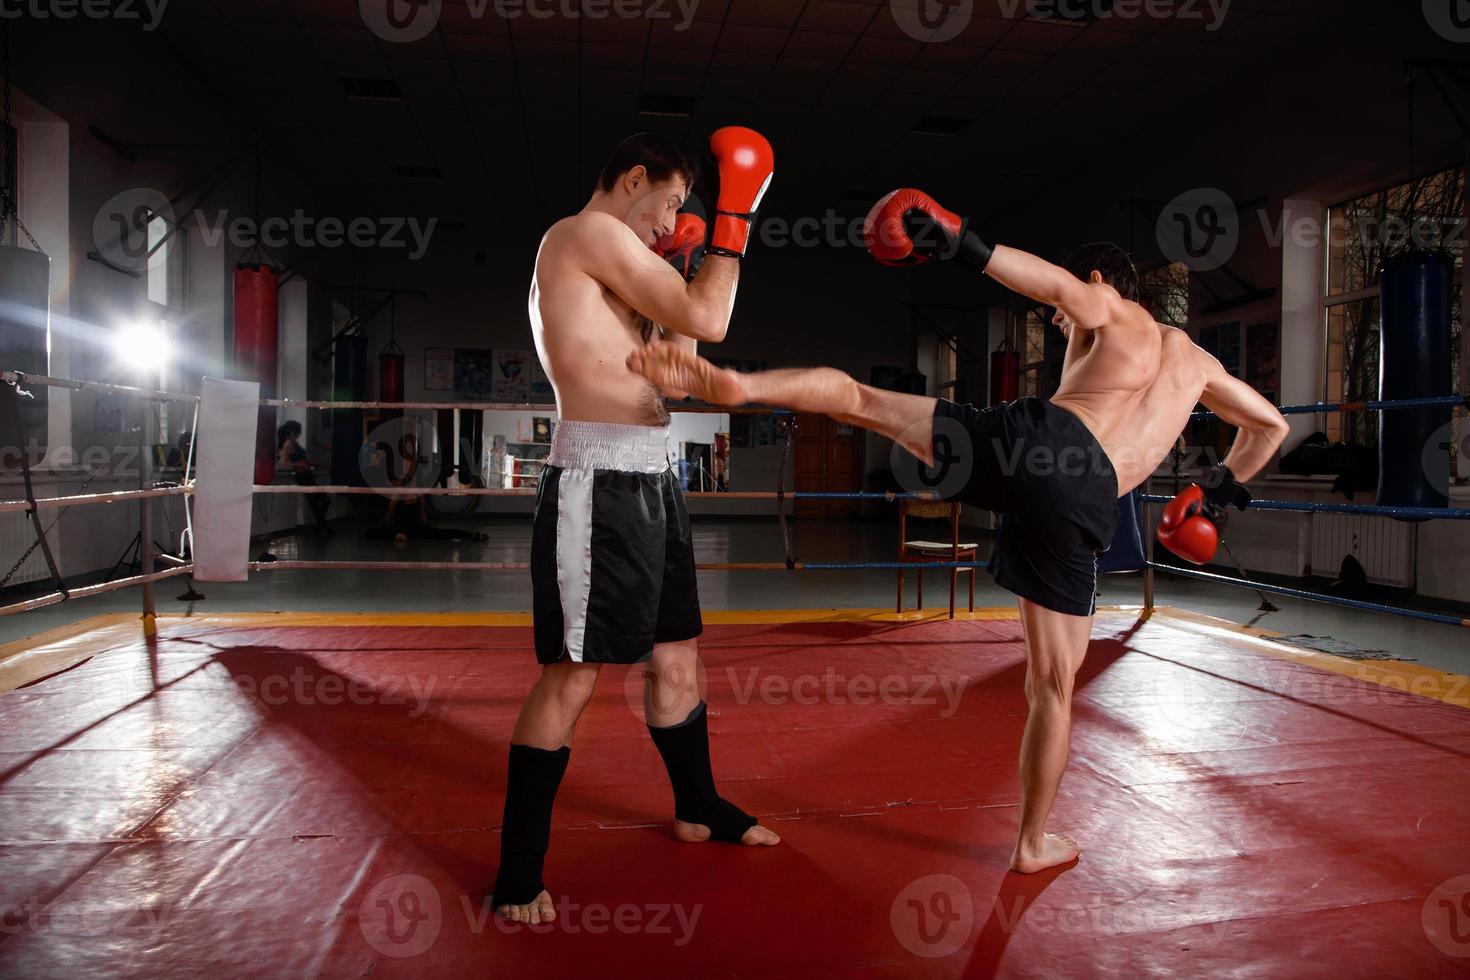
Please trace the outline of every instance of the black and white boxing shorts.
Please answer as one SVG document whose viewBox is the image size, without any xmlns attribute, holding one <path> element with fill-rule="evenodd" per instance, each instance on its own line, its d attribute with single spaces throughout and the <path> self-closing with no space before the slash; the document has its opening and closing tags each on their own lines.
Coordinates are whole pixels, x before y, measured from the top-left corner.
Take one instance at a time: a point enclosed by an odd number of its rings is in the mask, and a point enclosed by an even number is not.
<svg viewBox="0 0 1470 980">
<path fill-rule="evenodd" d="M 534 518 L 531 560 L 536 655 L 539 662 L 635 663 L 649 654 L 654 644 L 692 639 L 703 631 L 687 507 L 672 465 L 668 428 L 565 420 L 556 427 L 552 450 L 539 482 Z"/>
<path fill-rule="evenodd" d="M 1073 413 L 1044 399 L 1026 398 L 986 409 L 939 399 L 932 428 L 937 466 L 951 467 L 956 478 L 942 495 L 998 513 L 1000 521 L 990 567 L 998 586 L 1056 612 L 1089 617 L 1095 610 L 1098 554 L 1110 547 L 1118 519 L 1118 485 L 1114 466 L 1090 430 Z"/>
</svg>

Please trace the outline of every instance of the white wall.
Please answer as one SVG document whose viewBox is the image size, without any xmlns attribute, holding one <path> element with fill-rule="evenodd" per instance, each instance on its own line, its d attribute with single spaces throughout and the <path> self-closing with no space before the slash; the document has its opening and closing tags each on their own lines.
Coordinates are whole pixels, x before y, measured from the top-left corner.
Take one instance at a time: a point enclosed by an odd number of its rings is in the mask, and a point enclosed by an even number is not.
<svg viewBox="0 0 1470 980">
<path fill-rule="evenodd" d="M 112 340 L 120 326 L 158 313 L 148 298 L 146 278 L 134 278 L 87 258 L 96 247 L 92 222 L 105 202 L 120 192 L 147 186 L 171 194 L 222 163 L 219 149 L 155 154 L 139 149 L 136 161 L 125 160 L 87 131 L 88 123 L 103 111 L 97 93 L 74 91 L 57 72 L 50 74 L 46 91 L 12 93 L 20 140 L 19 204 L 23 220 L 51 257 L 51 374 L 93 381 L 132 384 L 138 379 L 117 360 Z M 241 250 L 225 241 L 209 245 L 192 225 L 176 239 L 183 252 L 181 289 L 175 306 L 177 357 L 171 388 L 194 394 L 203 375 L 228 376 L 232 323 L 232 270 Z M 131 489 L 137 486 L 136 406 L 128 405 L 122 432 L 98 431 L 94 416 L 97 394 L 56 389 L 49 400 L 51 457 L 39 483 L 41 494 Z M 119 60 L 117 99 L 136 98 L 158 120 L 189 120 L 188 126 L 156 141 L 224 146 L 249 144 L 250 129 L 199 88 L 176 86 L 171 58 L 121 62 L 132 56 L 102 46 L 93 55 Z M 84 578 L 110 569 L 138 527 L 138 507 L 117 505 L 103 508 L 71 508 L 51 533 L 60 566 L 66 576 Z M 301 185 L 267 155 L 261 207 L 287 213 L 302 205 L 327 214 L 312 190 Z M 247 214 L 256 201 L 252 167 L 231 172 L 204 203 L 211 213 Z M 184 517 L 178 500 L 154 504 L 154 531 L 163 546 L 176 549 Z M 283 339 L 292 352 L 305 346 L 300 295 L 287 284 Z M 294 502 L 256 508 L 256 533 L 296 523 Z M 318 276 L 341 274 L 341 256 L 312 256 Z M 192 424 L 192 410 L 178 406 L 169 410 L 172 436 Z M 96 460 L 98 451 L 111 458 L 99 476 L 93 467 L 60 465 L 62 460 Z M 286 362 L 284 382 L 305 395 L 297 362 Z M 116 131 L 112 134 L 127 141 L 152 142 L 149 129 Z M 288 264 L 301 257 L 290 249 L 279 258 Z"/>
<path fill-rule="evenodd" d="M 1463 602 L 1470 598 L 1470 585 L 1467 581 L 1470 564 L 1470 521 L 1440 521 L 1428 526 L 1433 530 L 1427 530 L 1422 524 L 1418 536 L 1418 589 L 1421 594 Z M 1451 502 L 1452 507 L 1470 508 L 1470 494 L 1460 491 Z"/>
</svg>

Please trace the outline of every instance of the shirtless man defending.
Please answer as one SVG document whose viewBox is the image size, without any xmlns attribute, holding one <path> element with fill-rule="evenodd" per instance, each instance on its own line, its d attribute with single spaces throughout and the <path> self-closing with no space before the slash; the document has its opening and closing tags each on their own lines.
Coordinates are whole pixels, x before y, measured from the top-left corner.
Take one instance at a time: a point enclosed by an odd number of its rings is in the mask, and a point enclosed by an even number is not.
<svg viewBox="0 0 1470 980">
<path fill-rule="evenodd" d="M 726 334 L 751 218 L 772 175 L 773 157 L 769 144 L 752 130 L 730 127 L 713 133 L 709 145 L 720 174 L 718 211 L 703 267 L 689 282 L 664 259 L 674 252 L 687 261 L 689 223 L 675 218 L 691 189 L 693 171 L 673 140 L 649 134 L 634 135 L 619 146 L 601 173 L 595 193 L 582 211 L 553 225 L 540 243 L 528 308 L 537 350 L 555 389 L 560 419 L 537 492 L 531 556 L 536 654 L 544 670 L 521 709 L 510 748 L 500 864 L 491 899 L 499 915 L 521 923 L 551 922 L 557 913 L 541 878 L 555 795 L 567 765 L 573 730 L 605 663 L 631 664 L 647 658 L 646 722 L 671 779 L 675 801 L 674 835 L 681 840 L 774 845 L 780 838 L 717 794 L 711 768 L 705 707 L 695 685 L 697 640 L 702 628 L 688 515 L 669 457 L 668 415 L 660 391 L 625 366 L 626 355 L 644 343 L 652 323 L 660 325 L 667 345 L 692 353 L 697 341 L 720 342 Z"/>
<path fill-rule="evenodd" d="M 1193 561 L 1211 558 L 1225 505 L 1245 506 L 1250 497 L 1239 481 L 1251 479 L 1273 456 L 1289 428 L 1276 408 L 1198 347 L 1180 330 L 1159 324 L 1138 303 L 1138 275 L 1126 254 L 1112 244 L 1085 245 L 1061 267 L 1004 245 L 992 249 L 953 214 L 919 191 L 904 189 L 885 197 L 871 212 L 864 234 L 871 253 L 885 265 L 908 265 L 935 259 L 954 260 L 1056 310 L 1054 321 L 1069 339 L 1060 386 L 1051 400 L 1028 398 L 992 409 L 870 388 L 831 368 L 799 369 L 740 374 L 717 368 L 685 349 L 657 343 L 629 355 L 628 365 L 658 385 L 677 388 L 718 404 L 758 403 L 823 414 L 882 433 L 931 466 L 938 455 L 969 469 L 959 499 L 1002 515 L 991 564 L 997 583 L 1018 596 L 1027 660 L 1026 693 L 1030 708 L 1020 751 L 1021 817 L 1011 868 L 1028 874 L 1069 862 L 1081 853 L 1073 839 L 1043 830 L 1068 759 L 1073 681 L 1086 653 L 1094 608 L 1097 553 L 1109 546 L 1115 529 L 1118 498 L 1140 485 L 1167 455 L 1199 401 L 1240 430 L 1230 454 L 1199 486 L 1188 488 L 1164 510 L 1160 541 Z"/>
</svg>

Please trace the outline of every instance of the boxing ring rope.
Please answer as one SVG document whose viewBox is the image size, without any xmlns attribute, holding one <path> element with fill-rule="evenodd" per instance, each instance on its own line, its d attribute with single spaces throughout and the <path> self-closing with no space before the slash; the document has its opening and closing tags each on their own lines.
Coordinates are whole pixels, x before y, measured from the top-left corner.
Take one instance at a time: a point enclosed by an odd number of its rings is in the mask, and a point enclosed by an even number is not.
<svg viewBox="0 0 1470 980">
<path fill-rule="evenodd" d="M 1327 604 L 1470 628 L 1470 620 L 1450 615 L 1328 595 L 1211 573 L 1151 561 L 1147 563 L 1148 570 L 1158 570 L 1185 577 Z"/>
<path fill-rule="evenodd" d="M 288 570 L 438 571 L 530 571 L 529 562 L 408 562 L 386 561 L 322 561 L 289 559 L 269 561 L 251 561 L 248 567 L 253 571 Z M 828 571 L 918 569 L 927 570 L 951 568 L 978 569 L 988 568 L 990 563 L 981 561 L 963 562 L 811 562 L 795 561 L 790 564 L 783 562 L 741 562 L 697 563 L 696 569 L 702 571 Z"/>
<path fill-rule="evenodd" d="M 1282 415 L 1345 413 L 1432 407 L 1470 407 L 1470 395 L 1449 395 L 1408 399 L 1378 400 L 1347 402 L 1326 402 L 1277 407 Z M 1211 411 L 1197 411 L 1190 414 L 1190 420 L 1205 420 L 1218 417 Z"/>
<path fill-rule="evenodd" d="M 1363 516 L 1378 516 L 1417 521 L 1438 519 L 1457 520 L 1470 520 L 1470 508 L 1436 508 L 1320 503 L 1289 501 L 1253 500 L 1249 504 L 1249 510 L 1293 512 L 1353 514 Z M 1160 495 L 1142 495 L 1141 499 L 1147 504 L 1167 504 L 1173 497 Z"/>
<path fill-rule="evenodd" d="M 51 497 L 37 497 L 33 508 L 32 503 L 24 499 L 0 501 L 0 513 L 64 508 L 74 506 L 95 505 L 185 495 L 192 493 L 192 487 L 174 486 L 144 490 L 116 491 L 104 493 Z"/>
<path fill-rule="evenodd" d="M 546 403 L 493 403 L 481 401 L 457 402 L 392 402 L 311 400 L 301 399 L 260 399 L 261 407 L 334 409 L 536 411 L 548 408 Z M 1344 402 L 1323 402 L 1277 407 L 1283 415 L 1373 411 L 1430 407 L 1470 407 L 1470 393 L 1422 398 Z M 197 396 L 89 381 L 30 374 L 16 371 L 0 371 L 0 381 L 14 385 L 29 384 L 77 390 L 92 390 L 158 401 L 181 402 L 199 402 Z M 676 411 L 683 413 L 749 415 L 795 415 L 790 409 L 755 406 L 728 406 L 676 403 Z M 1215 412 L 1201 410 L 1190 414 L 1191 421 L 1215 418 Z"/>
<path fill-rule="evenodd" d="M 0 381 L 19 388 L 22 384 L 67 389 L 76 391 L 87 390 L 119 395 L 151 401 L 189 403 L 198 403 L 200 396 L 183 394 L 98 382 L 86 381 L 31 374 L 15 371 L 0 371 Z"/>
<path fill-rule="evenodd" d="M 1154 610 L 1154 572 L 1161 571 L 1187 578 L 1326 604 L 1469 628 L 1470 620 L 1456 616 L 1318 593 L 1260 582 L 1246 577 L 1243 569 L 1239 578 L 1152 561 L 1153 541 L 1151 536 L 1146 543 L 1144 570 L 1145 611 Z M 1414 521 L 1443 520 L 1470 520 L 1470 508 L 1435 508 L 1261 500 L 1251 500 L 1247 510 L 1286 512 L 1346 514 Z M 1347 413 L 1435 407 L 1470 408 L 1470 395 L 1455 394 L 1417 398 L 1344 402 L 1324 402 L 1278 407 L 1282 415 Z M 1173 497 L 1145 493 L 1140 496 L 1143 504 L 1167 504 Z M 1217 414 L 1208 410 L 1191 413 L 1191 420 L 1215 419 Z"/>
<path fill-rule="evenodd" d="M 534 497 L 536 491 L 531 489 L 462 488 L 424 487 L 367 487 L 324 485 L 301 486 L 280 484 L 255 485 L 254 492 L 262 494 L 332 494 L 410 497 L 425 496 Z M 939 499 L 936 493 L 928 492 L 859 492 L 797 491 L 793 492 L 761 491 L 720 492 L 710 491 L 691 491 L 684 494 L 686 499 L 744 500 L 812 499 L 866 499 L 890 501 L 907 499 L 933 501 Z"/>
<path fill-rule="evenodd" d="M 0 617 L 57 604 L 73 598 L 80 598 L 115 591 L 134 586 L 150 585 L 159 581 L 191 573 L 193 569 L 192 563 L 186 563 L 164 571 L 141 574 L 92 585 L 55 591 L 47 594 L 0 607 Z"/>
<path fill-rule="evenodd" d="M 545 411 L 555 407 L 547 403 L 494 403 L 481 401 L 459 402 L 392 402 L 279 399 L 261 399 L 261 407 L 276 407 L 333 410 L 423 410 L 430 411 L 453 410 L 478 411 Z M 677 403 L 673 410 L 680 414 L 709 414 L 786 416 L 796 414 L 788 409 L 758 406 L 726 406 Z"/>
<path fill-rule="evenodd" d="M 478 411 L 543 411 L 553 407 L 545 403 L 497 403 L 482 401 L 452 402 L 399 402 L 345 401 L 267 398 L 258 402 L 263 407 L 338 410 L 422 410 L 426 411 L 455 410 Z M 80 391 L 90 390 L 161 402 L 197 403 L 200 396 L 174 393 L 106 383 L 30 374 L 16 371 L 0 371 L 0 381 L 17 386 L 24 384 Z M 795 414 L 789 409 L 755 406 L 684 405 L 680 403 L 675 410 L 682 414 L 774 415 L 782 416 Z"/>
<path fill-rule="evenodd" d="M 1470 621 L 1456 616 L 1322 594 L 1155 562 L 1148 556 L 1143 562 L 1146 611 L 1154 608 L 1153 577 L 1156 570 L 1203 581 L 1355 609 L 1465 627 Z M 529 562 L 404 562 L 279 560 L 247 562 L 249 570 L 480 571 L 528 571 Z M 151 571 L 152 560 L 145 560 L 143 574 L 72 589 L 62 589 L 0 608 L 0 617 L 73 599 L 141 585 L 145 589 L 145 617 L 151 615 L 151 584 L 193 572 L 194 563 L 166 555 L 162 559 L 178 563 L 165 571 Z M 899 561 L 813 562 L 790 559 L 776 562 L 722 562 L 697 564 L 700 571 L 825 571 L 989 568 L 989 562 L 903 562 Z M 80 495 L 0 501 L 0 512 L 27 512 L 34 519 L 39 510 L 138 501 L 146 528 L 149 500 L 193 494 L 193 483 L 184 485 Z M 1470 508 L 1429 508 L 1255 500 L 1250 508 L 1265 511 L 1350 514 L 1411 520 L 1470 520 Z M 534 489 L 254 485 L 253 493 L 372 495 L 388 497 L 448 496 L 533 497 Z M 260 406 L 332 410 L 336 409 L 510 411 L 545 411 L 549 405 L 476 402 L 384 402 L 259 399 Z M 0 370 L 0 381 L 16 386 L 39 385 L 75 391 L 92 390 L 151 402 L 200 403 L 200 396 Z M 784 491 L 690 492 L 688 499 L 761 500 L 935 500 L 933 492 Z M 1281 407 L 1283 415 L 1470 406 L 1470 395 L 1350 402 L 1327 402 Z M 795 414 L 783 408 L 674 405 L 676 413 L 789 416 Z M 1168 496 L 1142 494 L 1143 504 L 1167 504 Z M 1192 412 L 1191 419 L 1214 418 L 1214 412 Z M 1152 538 L 1148 535 L 1145 554 L 1152 556 Z"/>
</svg>

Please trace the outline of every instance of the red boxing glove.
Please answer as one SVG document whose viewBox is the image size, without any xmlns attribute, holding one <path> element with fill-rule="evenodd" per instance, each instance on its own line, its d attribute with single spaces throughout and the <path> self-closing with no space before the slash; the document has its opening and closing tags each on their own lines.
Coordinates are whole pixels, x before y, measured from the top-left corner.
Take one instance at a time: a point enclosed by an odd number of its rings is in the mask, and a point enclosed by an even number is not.
<svg viewBox="0 0 1470 980">
<path fill-rule="evenodd" d="M 744 257 L 755 212 L 773 177 L 774 153 L 768 141 L 756 131 L 743 127 L 723 127 L 710 136 L 709 148 L 719 174 L 719 191 L 716 207 L 717 212 L 708 250 L 712 254 L 736 258 Z"/>
<path fill-rule="evenodd" d="M 687 280 L 692 280 L 702 263 L 706 233 L 706 224 L 698 215 L 688 212 L 681 212 L 676 217 L 674 231 L 659 238 L 650 248 L 667 261 Z"/>
<path fill-rule="evenodd" d="M 1202 565 L 1213 559 L 1220 541 L 1219 531 L 1225 517 L 1205 498 L 1204 491 L 1197 485 L 1190 485 L 1174 497 L 1164 508 L 1157 529 L 1157 540 L 1171 552 L 1192 563 Z"/>
<path fill-rule="evenodd" d="M 910 188 L 903 188 L 890 193 L 874 205 L 864 223 L 863 240 L 870 253 L 880 263 L 891 266 L 917 265 L 934 259 L 958 261 L 977 272 L 985 272 L 993 251 L 980 237 L 965 227 L 965 222 L 956 214 L 945 209 L 924 192 Z"/>
</svg>

